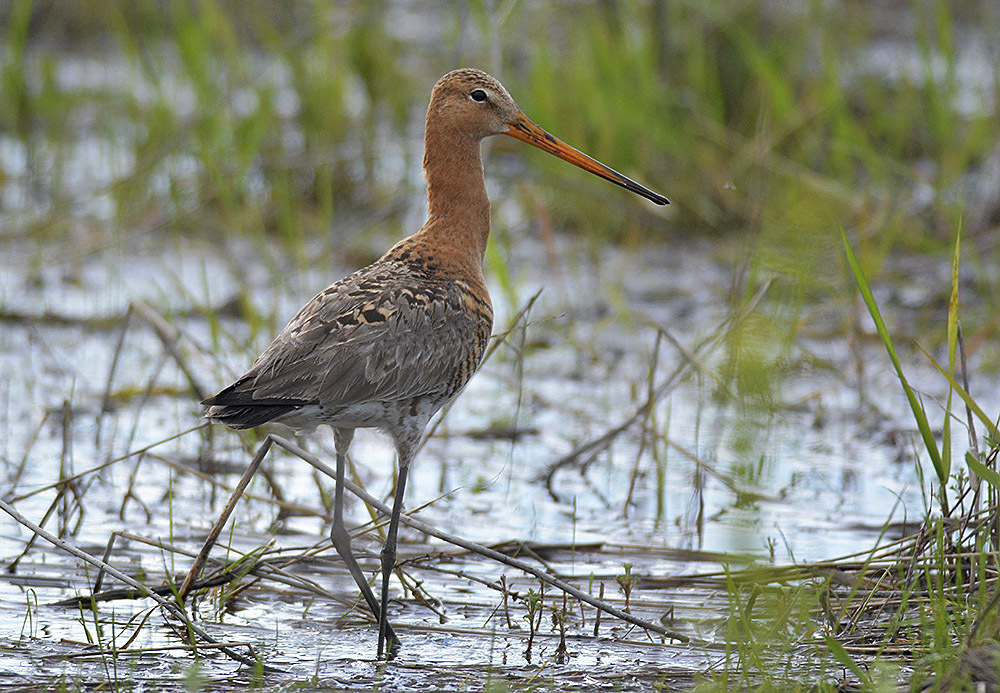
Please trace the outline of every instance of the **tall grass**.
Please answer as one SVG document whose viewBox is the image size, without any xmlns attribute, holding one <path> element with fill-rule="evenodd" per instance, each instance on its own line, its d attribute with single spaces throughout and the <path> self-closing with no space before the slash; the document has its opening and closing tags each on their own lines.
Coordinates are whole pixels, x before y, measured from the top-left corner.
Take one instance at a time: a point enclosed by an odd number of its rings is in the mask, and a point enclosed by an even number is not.
<svg viewBox="0 0 1000 693">
<path fill-rule="evenodd" d="M 531 44 L 533 67 L 527 75 L 525 103 L 541 122 L 560 128 L 568 138 L 675 195 L 686 225 L 723 232 L 781 224 L 792 234 L 823 233 L 845 215 L 868 215 L 925 178 L 914 165 L 934 162 L 933 183 L 943 202 L 956 178 L 984 157 L 1000 132 L 992 112 L 963 115 L 956 100 L 956 29 L 947 3 L 914 3 L 915 37 L 900 39 L 898 61 L 921 56 L 923 72 L 898 81 L 863 70 L 875 31 L 863 13 L 844 12 L 842 6 L 811 3 L 791 12 L 773 13 L 755 3 L 696 2 L 590 4 L 558 18 L 556 46 L 548 33 Z M 586 185 L 577 193 L 570 192 L 562 207 L 578 207 L 577 219 L 593 218 L 599 202 L 584 203 L 588 195 L 608 201 L 597 186 Z M 916 230 L 932 231 L 942 219 L 920 220 L 898 210 L 916 225 L 889 224 L 896 241 L 920 242 Z M 933 68 L 940 60 L 950 67 L 941 78 Z M 548 161 L 546 175 L 561 175 Z"/>
<path fill-rule="evenodd" d="M 842 669 L 838 676 L 865 690 L 897 690 L 901 662 L 914 666 L 913 690 L 923 683 L 937 690 L 965 690 L 973 685 L 976 667 L 995 667 L 995 637 L 999 608 L 996 517 L 1000 476 L 995 467 L 1000 446 L 999 414 L 987 414 L 970 394 L 960 324 L 960 232 L 955 236 L 947 319 L 947 364 L 940 365 L 925 351 L 947 385 L 949 395 L 937 403 L 907 378 L 898 347 L 847 233 L 842 233 L 847 264 L 904 394 L 917 434 L 913 464 L 931 468 L 918 476 L 931 478 L 934 489 L 934 506 L 929 506 L 915 531 L 889 543 L 884 536 L 872 551 L 816 566 L 800 566 L 792 579 L 784 569 L 746 569 L 728 574 L 727 588 L 731 604 L 725 665 L 702 689 L 737 686 L 744 689 L 783 690 L 798 686 L 805 670 L 809 678 L 834 675 L 831 665 Z M 968 446 L 961 465 L 951 458 L 953 447 Z M 960 422 L 969 429 L 959 438 L 953 438 L 953 426 Z M 955 402 L 966 409 L 966 417 L 951 409 Z M 990 492 L 982 494 L 979 484 L 985 482 Z"/>
<path fill-rule="evenodd" d="M 848 218 L 879 234 L 881 245 L 920 245 L 965 203 L 964 180 L 1000 138 L 1000 122 L 990 110 L 968 113 L 957 97 L 963 81 L 956 67 L 959 28 L 950 3 L 913 3 L 914 34 L 898 40 L 899 61 L 915 58 L 914 72 L 898 79 L 867 69 L 876 30 L 867 14 L 817 2 L 779 13 L 753 2 L 585 3 L 571 10 L 554 3 L 511 3 L 453 15 L 441 9 L 439 37 L 400 25 L 392 3 L 315 3 L 304 7 L 284 2 L 108 3 L 74 0 L 57 15 L 28 0 L 17 0 L 2 14 L 5 43 L 0 131 L 27 144 L 29 154 L 104 123 L 102 134 L 134 153 L 132 165 L 115 178 L 113 191 L 123 228 L 140 225 L 156 210 L 182 231 L 222 227 L 238 233 L 277 233 L 295 246 L 341 219 L 403 190 L 420 205 L 421 192 L 412 185 L 419 162 L 402 142 L 415 132 L 430 86 L 440 71 L 454 67 L 432 49 L 438 39 L 455 59 L 497 70 L 531 116 L 560 136 L 675 198 L 666 222 L 619 192 L 543 156 L 518 149 L 518 158 L 545 175 L 517 173 L 550 208 L 556 228 L 570 228 L 596 237 L 643 240 L 672 227 L 687 231 L 759 233 L 772 249 L 794 244 L 804 263 L 822 263 L 824 254 L 795 239 L 817 237 Z M 78 86 L 54 76 L 61 56 L 96 47 L 128 67 L 129 80 Z M 933 213 L 898 201 L 929 184 L 933 193 Z M 396 152 L 403 154 L 404 170 L 383 165 Z"/>
</svg>

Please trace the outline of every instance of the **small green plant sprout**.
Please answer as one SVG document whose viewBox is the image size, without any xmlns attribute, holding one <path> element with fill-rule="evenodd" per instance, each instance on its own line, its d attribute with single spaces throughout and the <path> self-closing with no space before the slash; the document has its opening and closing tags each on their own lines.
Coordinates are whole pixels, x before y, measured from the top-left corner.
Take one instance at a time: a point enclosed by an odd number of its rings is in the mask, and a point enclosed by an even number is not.
<svg viewBox="0 0 1000 693">
<path fill-rule="evenodd" d="M 528 622 L 529 632 L 528 641 L 524 655 L 527 661 L 530 663 L 531 657 L 531 651 L 536 630 L 539 624 L 543 605 L 541 592 L 536 592 L 530 587 L 525 598 L 525 604 L 527 612 L 523 618 Z"/>
<path fill-rule="evenodd" d="M 182 676 L 185 690 L 194 693 L 204 690 L 207 678 L 204 666 L 200 661 L 196 660 L 187 667 Z"/>
<path fill-rule="evenodd" d="M 630 613 L 630 597 L 633 589 L 638 582 L 638 578 L 632 575 L 631 571 L 632 567 L 631 563 L 627 562 L 623 564 L 624 574 L 616 577 L 616 580 L 625 598 L 624 612 Z"/>
<path fill-rule="evenodd" d="M 559 631 L 559 642 L 556 652 L 556 660 L 557 664 L 561 664 L 565 663 L 568 653 L 566 643 L 566 626 L 568 618 L 567 609 L 567 600 L 566 595 L 564 592 L 561 609 L 554 602 L 552 608 L 552 614 L 553 626 Z"/>
</svg>

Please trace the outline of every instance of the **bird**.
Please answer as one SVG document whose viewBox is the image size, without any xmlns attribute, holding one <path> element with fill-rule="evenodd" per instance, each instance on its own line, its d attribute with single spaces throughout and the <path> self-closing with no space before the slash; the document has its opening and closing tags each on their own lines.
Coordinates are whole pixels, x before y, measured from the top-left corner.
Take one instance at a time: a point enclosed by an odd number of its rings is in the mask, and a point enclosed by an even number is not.
<svg viewBox="0 0 1000 693">
<path fill-rule="evenodd" d="M 479 367 L 492 332 L 493 310 L 482 269 L 490 227 L 490 211 L 480 147 L 483 138 L 502 134 L 526 142 L 663 206 L 669 200 L 555 138 L 528 118 L 497 79 L 478 69 L 464 68 L 446 73 L 433 87 L 426 118 L 423 170 L 427 185 L 428 218 L 420 230 L 398 242 L 375 262 L 326 287 L 303 307 L 241 377 L 214 396 L 204 400 L 204 417 L 234 429 L 246 429 L 277 421 L 305 434 L 324 424 L 333 428 L 336 471 L 331 539 L 378 623 L 377 659 L 393 659 L 401 644 L 387 616 L 389 579 L 395 566 L 398 526 L 408 471 L 430 418 L 461 391 Z M 377 600 L 353 554 L 343 515 L 346 456 L 357 428 L 378 428 L 394 442 L 398 471 L 388 528 L 380 555 L 381 593 Z"/>
</svg>

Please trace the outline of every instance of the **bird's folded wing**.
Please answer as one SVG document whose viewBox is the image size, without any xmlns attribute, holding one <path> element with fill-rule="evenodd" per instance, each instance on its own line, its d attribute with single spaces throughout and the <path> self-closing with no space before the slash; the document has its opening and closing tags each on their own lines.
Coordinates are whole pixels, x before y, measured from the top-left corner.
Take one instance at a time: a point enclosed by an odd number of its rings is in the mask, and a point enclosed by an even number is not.
<svg viewBox="0 0 1000 693">
<path fill-rule="evenodd" d="M 220 404 L 249 404 L 290 400 L 302 403 L 321 403 L 325 406 L 344 406 L 363 402 L 395 400 L 427 395 L 454 394 L 476 370 L 491 326 L 470 312 L 458 286 L 444 282 L 411 288 L 402 280 L 360 292 L 344 279 L 310 300 L 251 367 L 249 372 L 217 397 Z"/>
</svg>

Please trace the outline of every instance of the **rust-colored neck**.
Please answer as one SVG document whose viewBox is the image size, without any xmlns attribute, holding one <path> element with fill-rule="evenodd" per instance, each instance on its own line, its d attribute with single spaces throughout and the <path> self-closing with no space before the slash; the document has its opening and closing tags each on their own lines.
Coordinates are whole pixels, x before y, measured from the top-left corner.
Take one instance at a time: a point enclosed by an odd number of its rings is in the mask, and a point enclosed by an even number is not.
<svg viewBox="0 0 1000 693">
<path fill-rule="evenodd" d="M 447 123 L 429 113 L 425 133 L 424 170 L 428 187 L 429 216 L 422 233 L 433 237 L 434 244 L 443 252 L 455 253 L 458 260 L 481 267 L 489 234 L 490 220 L 490 205 L 486 192 L 480 148 L 480 139 L 448 127 Z"/>
</svg>

